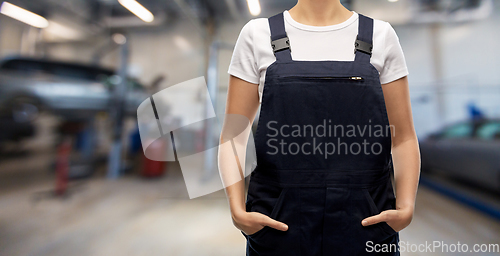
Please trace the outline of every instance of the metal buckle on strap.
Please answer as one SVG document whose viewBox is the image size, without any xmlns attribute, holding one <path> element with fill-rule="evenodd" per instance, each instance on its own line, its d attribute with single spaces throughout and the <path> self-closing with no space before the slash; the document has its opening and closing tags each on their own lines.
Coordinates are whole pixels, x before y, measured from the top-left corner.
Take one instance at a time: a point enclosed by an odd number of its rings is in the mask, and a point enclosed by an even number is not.
<svg viewBox="0 0 500 256">
<path fill-rule="evenodd" d="M 271 41 L 271 45 L 273 49 L 274 53 L 284 50 L 289 49 L 291 50 L 288 37 L 283 37 L 285 38 L 276 39 L 278 40 Z"/>
<path fill-rule="evenodd" d="M 372 44 L 362 41 L 358 39 L 355 42 L 355 50 L 354 52 L 358 51 L 358 50 L 367 54 L 371 56 L 372 52 Z"/>
</svg>

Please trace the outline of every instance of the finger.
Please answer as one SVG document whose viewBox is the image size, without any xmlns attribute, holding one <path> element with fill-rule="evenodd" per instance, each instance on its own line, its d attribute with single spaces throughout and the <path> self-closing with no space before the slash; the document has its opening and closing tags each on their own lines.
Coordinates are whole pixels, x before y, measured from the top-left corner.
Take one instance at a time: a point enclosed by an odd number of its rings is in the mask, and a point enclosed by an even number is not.
<svg viewBox="0 0 500 256">
<path fill-rule="evenodd" d="M 286 231 L 288 230 L 288 226 L 284 223 L 277 221 L 271 218 L 266 216 L 266 217 L 264 220 L 263 225 L 265 225 L 278 230 L 282 231 Z"/>
<path fill-rule="evenodd" d="M 371 216 L 362 220 L 362 224 L 363 226 L 367 226 L 375 224 L 382 222 L 386 220 L 386 214 L 383 212 L 377 215 Z"/>
</svg>

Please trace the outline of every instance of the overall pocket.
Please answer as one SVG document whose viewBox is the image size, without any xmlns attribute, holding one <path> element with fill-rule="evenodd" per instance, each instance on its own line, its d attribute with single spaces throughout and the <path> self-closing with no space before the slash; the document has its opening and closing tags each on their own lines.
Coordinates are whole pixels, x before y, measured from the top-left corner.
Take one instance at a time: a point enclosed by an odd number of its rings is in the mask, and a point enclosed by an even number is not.
<svg viewBox="0 0 500 256">
<path fill-rule="evenodd" d="M 249 211 L 254 212 L 258 212 L 262 214 L 266 215 L 275 220 L 283 204 L 284 198 L 289 188 L 279 188 L 280 191 L 277 197 L 273 198 L 274 197 L 264 197 L 270 195 L 262 192 L 265 191 L 258 191 L 261 193 L 253 196 L 254 200 L 249 207 Z M 266 233 L 272 228 L 268 226 L 265 226 L 253 234 L 247 236 L 253 239 L 256 239 L 263 236 Z M 276 189 L 276 187 L 273 188 L 269 187 L 270 190 Z M 269 185 L 263 185 L 266 186 L 271 186 Z"/>
<path fill-rule="evenodd" d="M 378 213 L 382 212 L 377 206 L 375 202 L 368 189 L 362 189 L 368 204 L 370 205 L 371 213 L 372 217 L 374 215 L 380 214 Z M 393 235 L 393 234 L 397 233 L 395 230 L 384 221 L 373 225 L 380 227 L 383 231 L 389 235 Z"/>
</svg>

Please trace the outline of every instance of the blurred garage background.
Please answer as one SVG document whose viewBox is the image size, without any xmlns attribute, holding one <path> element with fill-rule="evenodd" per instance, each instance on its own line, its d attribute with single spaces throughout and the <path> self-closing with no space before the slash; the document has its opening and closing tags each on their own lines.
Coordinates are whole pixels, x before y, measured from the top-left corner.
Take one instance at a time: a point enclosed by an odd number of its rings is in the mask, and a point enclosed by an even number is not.
<svg viewBox="0 0 500 256">
<path fill-rule="evenodd" d="M 245 255 L 245 239 L 232 224 L 226 199 L 223 190 L 190 200 L 178 161 L 153 161 L 144 157 L 136 117 L 138 105 L 160 90 L 203 75 L 207 83 L 206 90 L 195 91 L 179 88 L 171 91 L 178 101 L 188 102 L 182 110 L 173 106 L 164 118 L 174 125 L 188 124 L 183 113 L 197 112 L 206 117 L 208 106 L 213 106 L 218 116 L 223 116 L 228 83 L 227 71 L 234 44 L 243 25 L 252 18 L 267 17 L 292 7 L 295 0 L 10 0 L 1 2 L 0 19 L 0 255 Z M 422 175 L 415 216 L 411 226 L 401 232 L 401 240 L 416 245 L 437 240 L 445 244 L 496 245 L 491 252 L 435 252 L 436 255 L 499 255 L 500 231 L 500 50 L 500 0 L 343 0 L 345 6 L 360 13 L 390 22 L 397 32 L 407 60 L 414 118 L 422 152 Z M 207 122 L 183 130 L 176 150 L 195 151 L 213 146 L 216 129 Z M 203 161 L 201 184 L 216 176 L 213 160 Z M 402 255 L 426 255 L 431 253 L 411 252 Z M 211 96 L 207 103 L 204 93 Z"/>
</svg>

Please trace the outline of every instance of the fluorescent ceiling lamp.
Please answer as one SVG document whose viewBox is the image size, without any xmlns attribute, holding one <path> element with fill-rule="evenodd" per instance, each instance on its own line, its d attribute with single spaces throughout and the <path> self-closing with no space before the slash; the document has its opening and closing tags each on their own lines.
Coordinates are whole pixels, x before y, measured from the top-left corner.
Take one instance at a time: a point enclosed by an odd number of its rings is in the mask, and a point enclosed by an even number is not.
<svg viewBox="0 0 500 256">
<path fill-rule="evenodd" d="M 49 24 L 47 20 L 43 17 L 39 15 L 17 6 L 12 4 L 8 2 L 3 2 L 0 8 L 0 13 L 30 25 L 39 28 L 44 28 L 48 26 Z"/>
<path fill-rule="evenodd" d="M 135 0 L 118 0 L 119 3 L 123 6 L 142 20 L 148 23 L 153 21 L 154 17 L 152 13 L 147 9 Z"/>
<path fill-rule="evenodd" d="M 254 16 L 258 16 L 261 12 L 261 8 L 259 0 L 247 0 L 248 8 L 249 8 L 249 12 Z"/>
<path fill-rule="evenodd" d="M 51 34 L 56 37 L 69 40 L 77 40 L 81 39 L 85 37 L 85 35 L 79 31 L 73 28 L 51 20 L 48 27 L 43 32 Z"/>
</svg>

